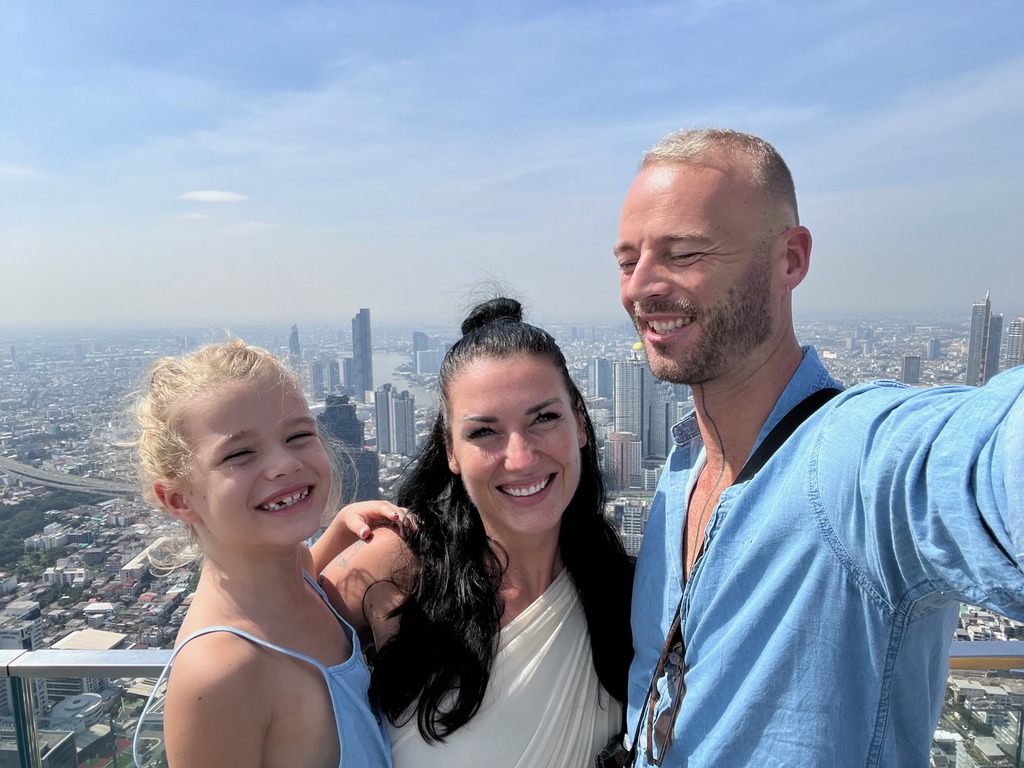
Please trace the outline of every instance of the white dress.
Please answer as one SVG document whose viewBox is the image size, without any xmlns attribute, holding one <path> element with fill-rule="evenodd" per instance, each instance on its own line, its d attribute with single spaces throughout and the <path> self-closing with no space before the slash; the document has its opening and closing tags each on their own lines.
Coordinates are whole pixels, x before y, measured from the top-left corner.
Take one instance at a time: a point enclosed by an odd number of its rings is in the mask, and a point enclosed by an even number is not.
<svg viewBox="0 0 1024 768">
<path fill-rule="evenodd" d="M 621 705 L 602 688 L 595 672 L 584 613 L 568 572 L 564 568 L 545 593 L 501 630 L 498 649 L 484 702 L 476 716 L 442 743 L 426 744 L 417 729 L 415 716 L 402 727 L 389 727 L 394 768 L 417 768 L 477 766 L 488 768 L 582 768 L 592 766 L 595 755 L 621 727 Z"/>
</svg>

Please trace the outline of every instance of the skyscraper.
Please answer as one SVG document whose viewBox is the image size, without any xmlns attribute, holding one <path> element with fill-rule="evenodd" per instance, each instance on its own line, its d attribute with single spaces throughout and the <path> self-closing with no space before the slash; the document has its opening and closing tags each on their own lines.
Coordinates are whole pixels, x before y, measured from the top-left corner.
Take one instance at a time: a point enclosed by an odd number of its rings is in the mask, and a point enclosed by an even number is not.
<svg viewBox="0 0 1024 768">
<path fill-rule="evenodd" d="M 617 432 L 610 435 L 605 444 L 605 476 L 609 479 L 611 488 L 618 489 L 639 488 L 641 480 L 642 459 L 641 454 L 641 441 L 635 434 L 629 433 Z"/>
<path fill-rule="evenodd" d="M 311 362 L 310 371 L 313 393 L 313 399 L 317 401 L 323 400 L 325 396 L 325 363 L 321 359 Z"/>
<path fill-rule="evenodd" d="M 289 338 L 289 355 L 296 357 L 301 357 L 301 348 L 299 340 L 297 324 L 291 327 Z"/>
<path fill-rule="evenodd" d="M 643 397 L 644 371 L 647 367 L 646 362 L 637 355 L 634 350 L 629 359 L 613 362 L 613 391 L 614 431 L 618 433 L 630 433 L 638 436 L 643 434 Z"/>
<path fill-rule="evenodd" d="M 649 366 L 644 365 L 644 412 L 642 441 L 643 455 L 645 459 L 649 457 L 666 458 L 672 446 L 671 435 L 671 427 L 676 421 L 676 403 L 675 394 L 671 385 L 657 380 L 650 371 Z"/>
<path fill-rule="evenodd" d="M 414 456 L 416 445 L 415 416 L 415 398 L 407 391 L 397 392 L 389 382 L 375 391 L 375 411 L 378 452 L 382 454 L 398 454 L 406 456 Z"/>
<path fill-rule="evenodd" d="M 592 357 L 588 363 L 587 390 L 590 398 L 611 398 L 613 394 L 613 371 L 611 362 L 607 358 Z"/>
<path fill-rule="evenodd" d="M 614 432 L 637 434 L 641 442 L 642 457 L 666 457 L 671 447 L 671 427 L 677 420 L 678 402 L 685 399 L 685 388 L 658 381 L 651 372 L 642 345 L 634 348 L 628 360 L 616 361 L 612 364 L 613 384 Z"/>
<path fill-rule="evenodd" d="M 358 400 L 365 401 L 366 393 L 373 391 L 372 356 L 372 343 L 370 319 L 370 309 L 363 308 L 352 318 L 353 352 L 353 364 L 354 380 L 351 385 Z"/>
<path fill-rule="evenodd" d="M 412 363 L 414 372 L 419 375 L 424 374 L 434 374 L 438 373 L 441 360 L 444 353 L 441 349 L 440 337 L 433 335 L 429 335 L 423 332 L 415 331 L 412 336 Z"/>
<path fill-rule="evenodd" d="M 903 356 L 901 363 L 901 382 L 907 384 L 914 385 L 920 383 L 921 367 L 921 356 L 914 354 L 907 354 Z"/>
<path fill-rule="evenodd" d="M 1022 365 L 1024 365 L 1024 317 L 1020 317 L 1010 321 L 1008 329 L 1006 368 Z"/>
<path fill-rule="evenodd" d="M 327 394 L 339 394 L 342 385 L 341 370 L 339 361 L 336 358 L 329 360 L 327 372 L 328 377 L 327 386 Z"/>
<path fill-rule="evenodd" d="M 990 292 L 986 292 L 984 300 L 973 305 L 969 341 L 967 366 L 965 383 L 972 386 L 984 385 L 998 370 L 999 355 L 1001 342 L 1002 320 L 1003 316 L 999 314 L 993 316 L 991 311 Z"/>
<path fill-rule="evenodd" d="M 1004 317 L 1002 313 L 993 313 L 990 318 L 989 326 L 988 343 L 984 381 L 986 382 L 999 372 L 1000 368 L 999 364 L 1002 345 L 1002 329 Z"/>
<path fill-rule="evenodd" d="M 366 450 L 364 446 L 364 426 L 358 417 L 355 406 L 347 395 L 327 395 L 325 409 L 317 418 L 323 435 L 329 438 L 324 445 L 333 452 L 340 469 L 342 486 L 342 504 L 353 502 L 380 498 L 378 456 L 376 452 Z"/>
</svg>

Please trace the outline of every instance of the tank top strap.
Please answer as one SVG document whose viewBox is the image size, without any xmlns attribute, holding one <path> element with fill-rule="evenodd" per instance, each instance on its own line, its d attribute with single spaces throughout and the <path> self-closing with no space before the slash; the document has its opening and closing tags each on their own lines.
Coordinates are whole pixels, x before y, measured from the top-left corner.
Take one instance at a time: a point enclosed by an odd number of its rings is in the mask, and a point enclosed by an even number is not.
<svg viewBox="0 0 1024 768">
<path fill-rule="evenodd" d="M 133 754 L 139 759 L 139 740 L 145 718 L 157 701 L 159 690 L 166 680 L 176 656 L 185 646 L 198 637 L 216 632 L 225 632 L 236 635 L 257 645 L 306 662 L 319 669 L 329 682 L 332 677 L 332 670 L 316 659 L 270 642 L 238 628 L 224 625 L 215 625 L 198 630 L 192 633 L 176 646 L 170 659 L 165 666 L 155 684 L 152 692 L 138 719 L 133 739 Z M 358 658 L 361 654 L 361 644 L 357 634 L 350 625 L 331 604 L 321 586 L 309 573 L 304 571 L 303 574 L 306 581 L 318 594 L 339 622 L 352 644 L 352 654 L 349 658 Z M 332 702 L 334 696 L 332 688 Z"/>
</svg>

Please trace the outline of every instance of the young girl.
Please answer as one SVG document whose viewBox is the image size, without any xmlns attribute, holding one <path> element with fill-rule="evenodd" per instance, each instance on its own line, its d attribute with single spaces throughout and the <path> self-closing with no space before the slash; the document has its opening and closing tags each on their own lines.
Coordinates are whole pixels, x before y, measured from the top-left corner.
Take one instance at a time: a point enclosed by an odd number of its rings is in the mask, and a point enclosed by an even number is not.
<svg viewBox="0 0 1024 768">
<path fill-rule="evenodd" d="M 137 406 L 140 475 L 146 496 L 184 524 L 205 558 L 194 600 L 179 633 L 167 688 L 163 721 L 169 768 L 324 768 L 391 765 L 388 739 L 368 700 L 369 676 L 355 632 L 330 606 L 309 572 L 313 562 L 303 542 L 318 530 L 325 507 L 334 508 L 330 463 L 296 377 L 269 353 L 237 340 L 204 347 L 187 357 L 160 359 L 151 370 L 148 389 Z M 139 761 L 139 738 L 152 698 L 140 719 L 135 748 Z"/>
</svg>

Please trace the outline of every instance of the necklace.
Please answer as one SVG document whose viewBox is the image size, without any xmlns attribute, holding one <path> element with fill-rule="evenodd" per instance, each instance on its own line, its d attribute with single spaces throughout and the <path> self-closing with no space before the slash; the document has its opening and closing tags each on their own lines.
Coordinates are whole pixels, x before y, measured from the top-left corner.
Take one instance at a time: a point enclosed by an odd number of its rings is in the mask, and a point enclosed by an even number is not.
<svg viewBox="0 0 1024 768">
<path fill-rule="evenodd" d="M 683 563 L 684 567 L 684 578 L 688 579 L 691 571 L 696 561 L 702 553 L 705 542 L 705 530 L 719 495 L 718 489 L 724 475 L 724 462 L 717 479 L 709 490 L 697 517 L 696 524 L 691 528 L 689 515 L 688 513 L 684 541 Z M 707 465 L 705 464 L 698 479 L 698 485 Z"/>
</svg>

